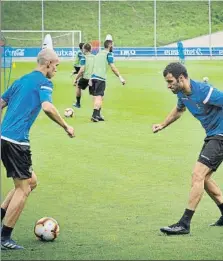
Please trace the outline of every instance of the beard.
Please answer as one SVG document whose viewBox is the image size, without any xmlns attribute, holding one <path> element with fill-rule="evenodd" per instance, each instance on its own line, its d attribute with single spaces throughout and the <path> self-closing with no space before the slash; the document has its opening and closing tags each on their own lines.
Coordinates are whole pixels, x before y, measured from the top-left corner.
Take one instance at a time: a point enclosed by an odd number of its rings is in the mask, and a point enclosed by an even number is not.
<svg viewBox="0 0 223 261">
<path fill-rule="evenodd" d="M 171 90 L 173 94 L 176 94 L 182 90 L 182 89 L 178 80 L 177 81 L 172 87 Z"/>
</svg>

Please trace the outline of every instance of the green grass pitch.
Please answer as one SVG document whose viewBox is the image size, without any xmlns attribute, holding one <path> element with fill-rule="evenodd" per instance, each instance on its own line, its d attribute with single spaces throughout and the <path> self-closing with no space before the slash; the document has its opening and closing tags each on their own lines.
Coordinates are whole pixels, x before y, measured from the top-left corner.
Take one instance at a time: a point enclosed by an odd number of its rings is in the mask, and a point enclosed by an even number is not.
<svg viewBox="0 0 223 261">
<path fill-rule="evenodd" d="M 142 61 L 117 61 L 117 65 L 127 82 L 126 86 L 122 86 L 117 78 L 110 71 L 109 73 L 103 111 L 106 121 L 98 123 L 89 122 L 92 111 L 92 101 L 87 91 L 84 92 L 81 109 L 75 109 L 75 117 L 67 120 L 69 124 L 75 126 L 76 138 L 70 139 L 61 128 L 49 120 L 42 111 L 31 131 L 31 147 L 33 154 L 33 166 L 38 178 L 38 187 L 30 196 L 13 233 L 13 238 L 26 248 L 24 251 L 1 252 L 3 260 L 127 260 L 192 260 L 221 260 L 223 255 L 222 244 L 223 228 L 209 228 L 209 224 L 219 218 L 220 212 L 210 198 L 205 194 L 192 220 L 191 235 L 187 236 L 173 237 L 164 236 L 159 231 L 160 227 L 174 223 L 180 218 L 187 204 L 192 169 L 202 146 L 205 134 L 199 123 L 188 112 L 172 126 L 157 134 L 151 132 L 152 123 L 160 123 L 176 103 L 176 98 L 167 88 L 162 76 L 162 70 L 168 62 Z M 53 81 L 55 86 L 53 97 L 54 103 L 62 114 L 66 107 L 72 107 L 74 96 L 74 90 L 71 84 L 70 72 L 73 64 L 65 62 L 60 64 L 57 74 Z M 214 86 L 223 90 L 222 81 L 222 61 L 186 61 L 190 77 L 198 80 L 207 75 Z M 35 221 L 44 216 L 51 216 L 59 222 L 61 231 L 58 239 L 51 243 L 44 243 L 35 239 L 33 228 Z M 32 70 L 36 63 L 18 63 L 12 73 L 13 80 Z M 5 178 L 5 171 L 2 167 L 2 197 L 12 188 L 12 181 Z M 223 190 L 223 170 L 222 165 L 214 177 Z"/>
</svg>

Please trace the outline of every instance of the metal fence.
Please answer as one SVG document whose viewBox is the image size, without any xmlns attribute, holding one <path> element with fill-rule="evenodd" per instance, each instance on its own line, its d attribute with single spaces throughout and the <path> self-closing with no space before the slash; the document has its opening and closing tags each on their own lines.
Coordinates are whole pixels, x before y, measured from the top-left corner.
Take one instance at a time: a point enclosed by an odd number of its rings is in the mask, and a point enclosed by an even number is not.
<svg viewBox="0 0 223 261">
<path fill-rule="evenodd" d="M 157 0 L 147 1 L 113 1 L 109 0 L 79 1 L 52 1 L 43 0 L 39 1 L 2 1 L 2 29 L 7 30 L 38 30 L 42 31 L 51 30 L 81 30 L 82 41 L 87 41 L 98 40 L 102 46 L 106 35 L 110 34 L 113 36 L 115 47 L 129 47 L 134 48 L 129 51 L 130 55 L 136 53 L 135 47 L 145 47 L 156 56 L 160 54 L 160 48 L 168 48 L 174 52 L 166 51 L 165 55 L 169 54 L 174 55 L 175 50 L 177 41 L 182 41 L 186 49 L 187 54 L 193 56 L 193 52 L 199 55 L 201 48 L 205 48 L 205 55 L 210 56 L 223 52 L 216 52 L 217 48 L 223 47 L 223 1 L 217 1 L 206 0 L 196 1 L 161 1 Z M 31 20 L 29 13 L 34 16 Z M 22 47 L 29 47 L 27 42 L 27 45 Z M 12 38 L 12 34 L 8 36 Z"/>
</svg>

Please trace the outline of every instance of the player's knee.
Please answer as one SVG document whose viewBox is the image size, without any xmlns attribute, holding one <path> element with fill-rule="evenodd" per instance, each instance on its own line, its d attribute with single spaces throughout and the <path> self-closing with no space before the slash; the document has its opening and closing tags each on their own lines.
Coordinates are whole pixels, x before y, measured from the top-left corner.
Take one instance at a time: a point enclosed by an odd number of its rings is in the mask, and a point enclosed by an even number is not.
<svg viewBox="0 0 223 261">
<path fill-rule="evenodd" d="M 32 173 L 32 177 L 30 183 L 30 185 L 31 191 L 35 189 L 37 186 L 37 177 L 35 173 L 33 171 Z"/>
<path fill-rule="evenodd" d="M 37 179 L 36 181 L 31 183 L 30 185 L 31 191 L 35 189 L 37 186 Z"/>
<path fill-rule="evenodd" d="M 28 186 L 20 186 L 16 187 L 16 190 L 19 191 L 20 195 L 23 195 L 23 198 L 27 198 L 29 195 L 31 191 L 31 188 L 29 184 L 26 185 Z"/>
<path fill-rule="evenodd" d="M 205 177 L 202 172 L 198 170 L 194 170 L 192 174 L 192 185 L 196 183 L 204 182 L 205 178 Z"/>
<path fill-rule="evenodd" d="M 30 183 L 30 187 L 31 191 L 35 189 L 37 186 L 37 180 L 38 179 L 34 180 Z"/>
</svg>

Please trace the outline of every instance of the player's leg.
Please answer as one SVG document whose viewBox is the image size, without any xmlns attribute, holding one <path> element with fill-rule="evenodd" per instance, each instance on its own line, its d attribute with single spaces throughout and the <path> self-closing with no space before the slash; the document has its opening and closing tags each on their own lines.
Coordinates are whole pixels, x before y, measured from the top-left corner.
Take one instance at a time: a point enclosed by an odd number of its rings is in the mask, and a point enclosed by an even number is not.
<svg viewBox="0 0 223 261">
<path fill-rule="evenodd" d="M 100 110 L 102 106 L 102 96 L 99 95 L 95 96 L 94 94 L 93 99 L 93 111 L 91 119 L 92 122 L 99 122 L 98 116 L 99 118 L 100 116 Z"/>
<path fill-rule="evenodd" d="M 79 108 L 81 107 L 81 102 L 80 104 L 82 94 L 82 90 L 84 90 L 88 87 L 89 81 L 89 79 L 82 78 L 81 77 L 77 83 L 76 88 L 76 104 L 72 104 L 76 107 Z"/>
<path fill-rule="evenodd" d="M 76 103 L 73 104 L 73 106 L 77 107 L 75 108 L 80 108 L 81 106 L 81 102 L 80 104 L 82 94 L 81 91 L 81 87 L 80 89 L 79 85 L 77 81 L 75 88 L 76 92 Z"/>
<path fill-rule="evenodd" d="M 9 191 L 7 195 L 1 205 L 1 221 L 4 219 L 6 212 L 8 206 L 14 194 L 15 190 L 14 188 L 10 191 Z"/>
<path fill-rule="evenodd" d="M 103 100 L 105 88 L 106 86 L 105 81 L 98 80 L 94 80 L 94 95 L 93 93 L 94 108 L 92 116 L 91 121 L 96 122 L 100 121 L 104 121 L 104 119 L 101 115 L 101 111 Z"/>
<path fill-rule="evenodd" d="M 13 188 L 7 195 L 3 202 L 2 201 L 1 208 L 1 222 L 4 219 L 7 209 L 12 198 L 14 194 L 15 190 L 15 188 Z M 36 175 L 33 170 L 32 175 L 32 177 L 33 178 L 29 179 L 31 190 L 31 191 L 35 189 L 37 185 L 37 179 Z"/>
<path fill-rule="evenodd" d="M 8 178 L 13 178 L 14 184 L 14 192 L 10 201 L 9 202 L 5 215 L 3 225 L 1 232 L 1 249 L 24 249 L 15 243 L 11 238 L 11 234 L 16 223 L 24 207 L 27 198 L 31 190 L 30 182 L 32 177 L 32 164 L 30 147 L 25 145 L 21 145 L 9 142 L 10 141 L 1 140 L 1 155 L 2 161 L 6 169 Z M 35 187 L 35 181 L 31 184 Z"/>
<path fill-rule="evenodd" d="M 223 226 L 223 197 L 222 192 L 219 187 L 216 183 L 211 177 L 212 172 L 209 176 L 208 174 L 205 180 L 205 185 L 204 183 L 205 190 L 210 197 L 211 197 L 218 207 L 221 213 L 221 217 L 214 223 L 210 225 L 212 226 Z"/>
<path fill-rule="evenodd" d="M 177 224 L 172 225 L 167 227 L 161 228 L 161 232 L 169 234 L 185 234 L 190 232 L 190 226 L 191 220 L 196 209 L 204 193 L 205 181 L 210 174 L 218 168 L 221 163 L 223 159 L 223 144 L 221 140 L 213 139 L 205 142 L 193 171 L 191 191 L 189 197 L 188 206 L 184 213 L 182 217 Z M 213 187 L 213 182 L 212 185 Z"/>
<path fill-rule="evenodd" d="M 186 234 L 190 233 L 190 226 L 191 220 L 196 209 L 203 195 L 204 191 L 204 181 L 207 174 L 211 171 L 209 167 L 200 162 L 196 162 L 193 172 L 192 179 L 191 189 L 190 191 L 188 205 L 184 212 L 183 216 L 181 218 L 177 223 L 170 226 L 161 228 L 161 232 L 168 234 L 178 235 L 182 234 Z"/>
<path fill-rule="evenodd" d="M 182 49 L 179 53 L 179 57 L 180 63 L 185 64 L 185 56 L 183 51 Z"/>
<path fill-rule="evenodd" d="M 28 196 L 31 191 L 30 183 L 28 179 L 20 179 L 14 178 L 15 191 L 7 209 L 6 214 L 4 219 L 4 223 L 1 232 L 1 245 L 2 249 L 22 249 L 24 248 L 18 245 L 11 239 L 11 235 L 15 225 L 20 215 L 24 208 L 26 200 Z"/>
<path fill-rule="evenodd" d="M 223 199 L 222 192 L 219 187 L 216 183 L 211 177 L 211 176 L 213 172 L 212 170 L 211 173 L 210 173 L 206 176 L 204 186 L 205 190 L 209 196 L 213 199 L 214 202 L 218 205 L 223 203 Z"/>
</svg>

